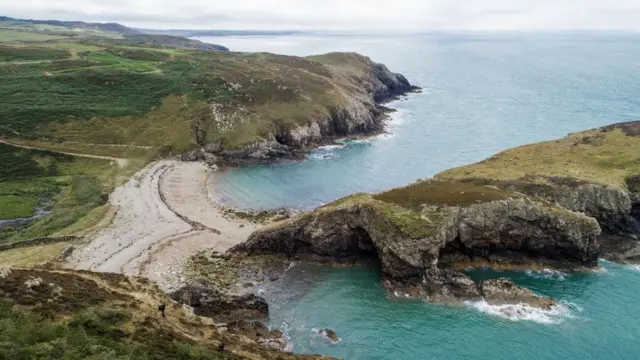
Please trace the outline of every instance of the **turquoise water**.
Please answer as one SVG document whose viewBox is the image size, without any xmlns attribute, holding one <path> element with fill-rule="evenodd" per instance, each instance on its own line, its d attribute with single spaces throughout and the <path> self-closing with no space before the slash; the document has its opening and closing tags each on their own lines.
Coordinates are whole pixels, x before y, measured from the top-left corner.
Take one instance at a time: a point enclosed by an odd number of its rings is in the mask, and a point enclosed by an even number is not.
<svg viewBox="0 0 640 360">
<path fill-rule="evenodd" d="M 296 353 L 321 353 L 349 359 L 478 359 L 504 360 L 521 359 L 638 359 L 640 352 L 640 268 L 604 262 L 602 271 L 575 275 L 543 272 L 523 273 L 499 273 L 479 272 L 478 276 L 507 275 L 520 284 L 563 302 L 563 307 L 552 313 L 536 312 L 513 315 L 511 320 L 504 314 L 492 314 L 499 309 L 476 304 L 461 306 L 449 306 L 427 303 L 386 295 L 379 282 L 379 274 L 373 269 L 335 269 L 294 266 L 283 279 L 265 287 L 261 292 L 270 303 L 271 325 L 285 329 Z M 313 330 L 330 328 L 336 331 L 341 341 L 335 345 Z"/>
<path fill-rule="evenodd" d="M 231 170 L 224 175 L 213 194 L 218 199 L 240 207 L 262 208 L 286 206 L 306 209 L 354 192 L 382 190 L 412 182 L 451 167 L 475 162 L 508 147 L 561 137 L 568 133 L 615 122 L 640 119 L 640 35 L 582 33 L 578 34 L 518 34 L 382 36 L 296 36 L 253 38 L 219 38 L 211 39 L 235 50 L 274 52 L 301 55 L 334 51 L 358 51 L 388 65 L 425 89 L 423 93 L 392 104 L 400 110 L 391 121 L 388 134 L 368 141 L 345 142 L 344 146 L 324 148 L 312 153 L 305 162 Z M 555 359 L 640 359 L 640 268 L 602 262 L 603 271 L 581 274 L 566 274 L 550 272 L 503 273 L 540 294 L 555 297 L 563 305 L 550 312 L 533 311 L 522 307 L 500 308 L 474 302 L 457 308 L 406 299 L 402 294 L 390 297 L 381 289 L 376 269 L 340 269 L 293 266 L 284 278 L 260 289 L 271 305 L 271 325 L 285 329 L 296 353 L 324 353 L 348 359 Z M 334 329 L 343 340 L 334 345 L 316 332 L 324 328 Z M 482 277 L 498 275 L 488 271 L 479 271 L 472 276 Z"/>
<path fill-rule="evenodd" d="M 506 148 L 565 136 L 569 133 L 616 122 L 640 119 L 640 35 L 550 34 L 454 35 L 432 34 L 409 36 L 295 36 L 244 38 L 212 38 L 235 50 L 262 51 L 301 55 L 338 51 L 357 51 L 389 66 L 392 70 L 405 74 L 410 81 L 424 88 L 424 93 L 391 105 L 399 110 L 389 125 L 390 134 L 365 143 L 351 143 L 346 148 L 321 150 L 305 162 L 228 171 L 214 191 L 214 197 L 235 206 L 261 208 L 285 206 L 300 208 L 310 208 L 358 191 L 378 191 L 403 185 L 453 167 L 478 161 Z"/>
</svg>

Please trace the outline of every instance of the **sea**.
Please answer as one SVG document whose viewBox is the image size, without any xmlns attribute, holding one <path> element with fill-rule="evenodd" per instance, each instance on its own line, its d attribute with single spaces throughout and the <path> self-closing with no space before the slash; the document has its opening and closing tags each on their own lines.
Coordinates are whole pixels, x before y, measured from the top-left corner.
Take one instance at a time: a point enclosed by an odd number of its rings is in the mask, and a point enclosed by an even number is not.
<svg viewBox="0 0 640 360">
<path fill-rule="evenodd" d="M 209 193 L 215 200 L 242 209 L 288 208 L 306 210 L 356 192 L 378 192 L 427 178 L 449 168 L 476 162 L 510 147 L 563 137 L 570 133 L 617 122 L 640 120 L 640 33 L 586 32 L 439 32 L 415 34 L 375 34 L 313 33 L 273 36 L 211 37 L 199 40 L 225 45 L 234 51 L 267 52 L 304 56 L 336 51 L 359 52 L 405 75 L 412 83 L 423 88 L 423 93 L 409 95 L 388 105 L 397 110 L 388 121 L 386 133 L 372 138 L 347 140 L 312 151 L 304 161 L 229 170 L 223 173 Z M 403 294 L 385 294 L 379 283 L 379 268 L 332 268 L 294 264 L 282 279 L 262 286 L 259 291 L 269 302 L 271 310 L 270 325 L 284 330 L 295 353 L 320 353 L 347 359 L 640 359 L 640 266 L 614 264 L 602 260 L 598 271 L 582 273 L 562 273 L 553 271 L 505 272 L 477 269 L 470 274 L 476 278 L 506 276 L 540 294 L 557 299 L 561 305 L 547 312 L 522 306 L 494 306 L 478 301 L 455 306 L 428 303 L 408 298 Z M 326 327 L 336 331 L 341 340 L 335 344 L 321 334 Z"/>
</svg>

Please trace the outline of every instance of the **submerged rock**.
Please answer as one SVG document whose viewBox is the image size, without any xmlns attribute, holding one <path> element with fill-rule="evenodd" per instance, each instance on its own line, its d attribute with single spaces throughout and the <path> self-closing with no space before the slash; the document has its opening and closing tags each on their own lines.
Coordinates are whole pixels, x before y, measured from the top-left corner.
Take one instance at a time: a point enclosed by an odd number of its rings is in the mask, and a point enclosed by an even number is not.
<svg viewBox="0 0 640 360">
<path fill-rule="evenodd" d="M 335 331 L 327 328 L 327 329 L 320 330 L 320 332 L 319 333 L 324 336 L 331 340 L 333 343 L 337 343 L 341 340 L 340 339 Z"/>
</svg>

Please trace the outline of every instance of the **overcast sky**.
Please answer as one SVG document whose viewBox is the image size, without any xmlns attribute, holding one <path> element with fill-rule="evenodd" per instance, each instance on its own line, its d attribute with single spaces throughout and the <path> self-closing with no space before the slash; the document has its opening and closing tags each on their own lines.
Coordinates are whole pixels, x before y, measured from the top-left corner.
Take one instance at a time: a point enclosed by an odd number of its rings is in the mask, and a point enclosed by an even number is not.
<svg viewBox="0 0 640 360">
<path fill-rule="evenodd" d="M 172 28 L 203 29 L 294 29 L 369 30 L 374 29 L 421 30 L 444 29 L 467 30 L 543 30 L 578 29 L 640 30 L 640 0 L 312 0 L 81 0 L 0 0 L 0 15 L 24 18 L 121 22 L 129 26 L 167 29 Z"/>
</svg>

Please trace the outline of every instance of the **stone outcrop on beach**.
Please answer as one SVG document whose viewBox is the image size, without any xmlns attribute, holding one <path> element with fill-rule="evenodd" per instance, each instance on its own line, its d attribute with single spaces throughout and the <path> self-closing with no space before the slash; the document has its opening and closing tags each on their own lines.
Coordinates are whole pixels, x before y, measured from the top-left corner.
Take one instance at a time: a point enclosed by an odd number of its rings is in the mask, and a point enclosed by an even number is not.
<svg viewBox="0 0 640 360">
<path fill-rule="evenodd" d="M 600 233 L 600 227 L 595 219 L 528 196 L 487 186 L 437 181 L 427 181 L 375 195 L 359 194 L 340 200 L 311 212 L 256 232 L 244 243 L 234 247 L 230 251 L 251 254 L 278 253 L 294 259 L 337 262 L 378 259 L 383 273 L 383 283 L 388 290 L 399 289 L 412 295 L 446 302 L 482 298 L 482 288 L 460 270 L 473 266 L 491 266 L 496 268 L 519 269 L 546 267 L 560 269 L 578 269 L 596 266 L 599 252 L 597 237 Z"/>
<path fill-rule="evenodd" d="M 640 121 L 612 125 L 571 135 L 563 139 L 529 145 L 507 150 L 479 163 L 449 170 L 437 175 L 436 178 L 480 185 L 491 185 L 505 190 L 518 192 L 554 203 L 564 208 L 585 214 L 596 219 L 602 230 L 599 240 L 602 256 L 610 260 L 622 262 L 640 262 Z"/>
</svg>

